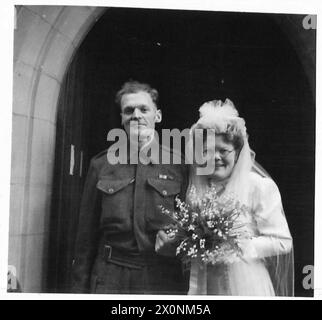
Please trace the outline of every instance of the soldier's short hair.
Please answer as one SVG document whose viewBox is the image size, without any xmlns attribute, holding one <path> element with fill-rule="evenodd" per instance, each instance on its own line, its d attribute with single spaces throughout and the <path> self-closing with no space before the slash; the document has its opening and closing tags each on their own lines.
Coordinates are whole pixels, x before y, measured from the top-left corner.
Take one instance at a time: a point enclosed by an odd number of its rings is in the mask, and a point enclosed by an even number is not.
<svg viewBox="0 0 322 320">
<path fill-rule="evenodd" d="M 158 91 L 150 86 L 149 84 L 145 83 L 138 82 L 138 81 L 131 80 L 126 82 L 125 82 L 121 88 L 116 94 L 115 101 L 120 107 L 121 104 L 121 100 L 123 95 L 127 94 L 136 93 L 141 91 L 146 92 L 151 96 L 152 100 L 158 109 L 158 101 L 159 95 Z"/>
</svg>

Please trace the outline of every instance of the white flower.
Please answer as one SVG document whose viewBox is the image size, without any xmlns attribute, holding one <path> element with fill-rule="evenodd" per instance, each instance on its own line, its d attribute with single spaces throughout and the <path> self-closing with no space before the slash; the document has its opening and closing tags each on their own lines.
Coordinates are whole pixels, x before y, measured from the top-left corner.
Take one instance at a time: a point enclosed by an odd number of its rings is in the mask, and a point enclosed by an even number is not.
<svg viewBox="0 0 322 320">
<path fill-rule="evenodd" d="M 207 221 L 207 225 L 209 228 L 213 228 L 214 226 L 214 222 L 212 221 Z"/>
<path fill-rule="evenodd" d="M 195 230 L 195 226 L 193 225 L 189 225 L 188 227 L 188 231 L 194 231 Z"/>
</svg>

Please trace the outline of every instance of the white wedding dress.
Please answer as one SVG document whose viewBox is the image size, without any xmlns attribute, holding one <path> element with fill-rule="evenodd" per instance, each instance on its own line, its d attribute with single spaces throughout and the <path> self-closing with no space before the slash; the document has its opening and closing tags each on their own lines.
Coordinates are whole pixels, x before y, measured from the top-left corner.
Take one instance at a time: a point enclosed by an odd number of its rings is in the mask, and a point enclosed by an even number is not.
<svg viewBox="0 0 322 320">
<path fill-rule="evenodd" d="M 287 295 L 292 293 L 279 293 L 277 288 L 287 285 L 286 281 L 292 281 L 292 276 L 287 274 L 291 271 L 287 268 L 292 264 L 289 255 L 292 255 L 292 239 L 284 213 L 282 205 L 281 198 L 278 188 L 272 179 L 267 177 L 263 177 L 256 173 L 252 172 L 249 175 L 250 179 L 249 188 L 249 213 L 239 217 L 237 223 L 241 223 L 252 237 L 241 241 L 241 247 L 243 251 L 242 259 L 232 263 L 224 263 L 212 265 L 205 265 L 200 262 L 193 261 L 191 267 L 190 283 L 189 294 L 194 295 L 198 294 L 219 295 L 248 296 L 271 296 L 283 294 Z"/>
</svg>

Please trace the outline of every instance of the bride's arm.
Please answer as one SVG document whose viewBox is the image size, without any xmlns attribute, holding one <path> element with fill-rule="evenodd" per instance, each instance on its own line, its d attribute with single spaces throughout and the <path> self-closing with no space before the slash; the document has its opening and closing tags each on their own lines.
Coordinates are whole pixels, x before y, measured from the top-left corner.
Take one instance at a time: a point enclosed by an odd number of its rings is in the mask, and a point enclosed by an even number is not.
<svg viewBox="0 0 322 320">
<path fill-rule="evenodd" d="M 282 205 L 280 193 L 274 181 L 269 178 L 259 178 L 259 182 L 256 186 L 252 196 L 254 197 L 253 202 L 253 212 L 257 227 L 257 235 L 252 238 L 241 243 L 246 258 L 263 258 L 287 253 L 291 251 L 292 247 L 292 239 L 284 213 Z"/>
</svg>

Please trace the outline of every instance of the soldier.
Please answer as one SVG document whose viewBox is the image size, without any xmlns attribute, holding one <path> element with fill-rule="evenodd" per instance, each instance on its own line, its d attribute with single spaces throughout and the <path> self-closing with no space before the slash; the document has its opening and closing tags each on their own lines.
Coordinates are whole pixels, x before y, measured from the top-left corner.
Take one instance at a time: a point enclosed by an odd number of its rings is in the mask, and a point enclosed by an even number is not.
<svg viewBox="0 0 322 320">
<path fill-rule="evenodd" d="M 187 186 L 187 167 L 183 164 L 161 164 L 161 153 L 170 152 L 167 148 L 158 145 L 160 153 L 151 153 L 148 163 L 136 162 L 111 164 L 108 160 L 107 151 L 100 153 L 92 159 L 90 165 L 84 188 L 80 211 L 80 220 L 78 230 L 73 268 L 73 279 L 72 292 L 84 293 L 161 294 L 186 294 L 188 287 L 188 281 L 189 275 L 184 274 L 180 261 L 175 256 L 175 249 L 170 242 L 157 252 L 155 250 L 157 233 L 159 242 L 167 236 L 163 231 L 159 231 L 169 222 L 169 218 L 159 210 L 159 205 L 174 210 L 174 199 L 178 194 L 184 199 Z M 142 150 L 152 144 L 158 144 L 153 134 L 156 123 L 162 122 L 162 111 L 157 107 L 158 92 L 147 84 L 131 81 L 124 84 L 116 96 L 116 101 L 120 106 L 121 110 L 122 124 L 127 134 L 127 148 L 131 143 L 131 137 L 138 137 L 138 149 Z M 127 160 L 132 160 L 131 150 L 127 156 Z"/>
</svg>

